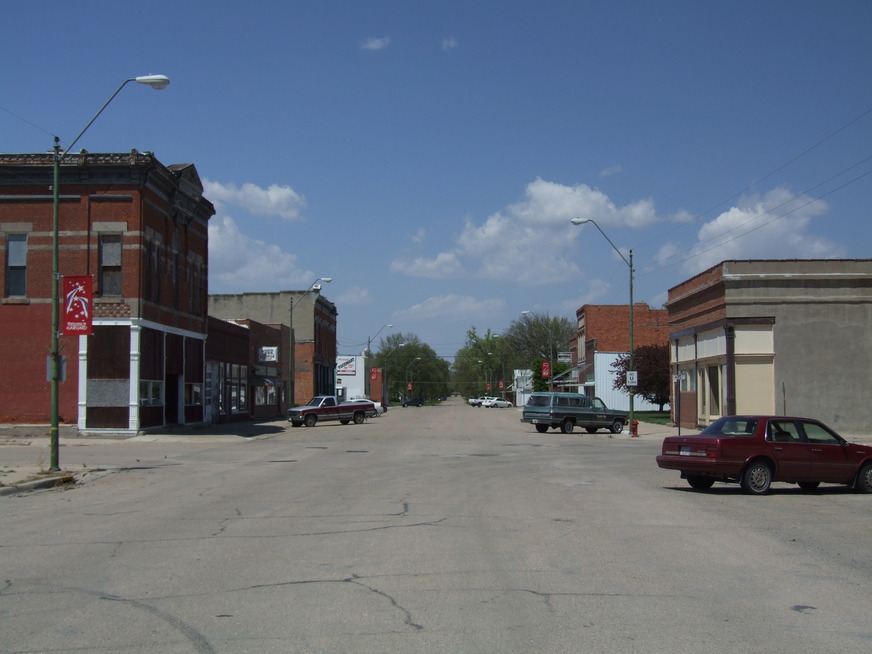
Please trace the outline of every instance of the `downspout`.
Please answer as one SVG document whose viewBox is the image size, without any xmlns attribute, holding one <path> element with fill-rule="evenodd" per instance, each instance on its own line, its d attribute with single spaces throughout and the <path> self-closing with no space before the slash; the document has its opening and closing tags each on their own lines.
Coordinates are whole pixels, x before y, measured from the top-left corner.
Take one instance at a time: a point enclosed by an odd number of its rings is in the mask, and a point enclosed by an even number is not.
<svg viewBox="0 0 872 654">
<path fill-rule="evenodd" d="M 736 415 L 736 390 L 735 349 L 735 329 L 732 324 L 728 324 L 725 328 L 726 344 L 726 378 L 725 382 L 726 388 L 726 411 L 725 415 Z"/>
</svg>

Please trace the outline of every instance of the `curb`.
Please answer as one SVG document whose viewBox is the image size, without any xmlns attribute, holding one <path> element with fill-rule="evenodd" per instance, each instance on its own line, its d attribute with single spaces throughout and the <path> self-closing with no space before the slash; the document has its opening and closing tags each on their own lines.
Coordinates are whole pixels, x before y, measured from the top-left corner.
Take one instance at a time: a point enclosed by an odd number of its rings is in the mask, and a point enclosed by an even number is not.
<svg viewBox="0 0 872 654">
<path fill-rule="evenodd" d="M 53 476 L 8 486 L 0 486 L 0 496 L 14 495 L 39 490 L 58 487 L 75 482 L 75 475 L 67 473 L 59 476 Z"/>
</svg>

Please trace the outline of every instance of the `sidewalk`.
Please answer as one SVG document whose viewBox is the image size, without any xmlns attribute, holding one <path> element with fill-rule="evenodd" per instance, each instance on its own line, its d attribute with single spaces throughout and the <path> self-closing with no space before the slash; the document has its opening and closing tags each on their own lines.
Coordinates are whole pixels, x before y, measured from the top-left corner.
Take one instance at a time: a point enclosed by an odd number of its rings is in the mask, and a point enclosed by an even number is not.
<svg viewBox="0 0 872 654">
<path fill-rule="evenodd" d="M 86 469 L 50 471 L 50 459 L 49 444 L 50 429 L 48 425 L 2 425 L 0 429 L 0 496 L 16 494 L 33 490 L 74 483 L 94 472 Z M 129 442 L 179 442 L 192 440 L 201 441 L 208 440 L 223 441 L 266 437 L 281 433 L 289 426 L 284 418 L 268 421 L 244 421 L 240 422 L 163 428 L 153 431 L 141 431 L 136 434 L 105 432 L 80 433 L 75 425 L 59 425 L 59 447 L 84 446 L 110 441 Z M 8 464 L 2 454 L 3 448 L 32 448 L 31 464 Z"/>
</svg>

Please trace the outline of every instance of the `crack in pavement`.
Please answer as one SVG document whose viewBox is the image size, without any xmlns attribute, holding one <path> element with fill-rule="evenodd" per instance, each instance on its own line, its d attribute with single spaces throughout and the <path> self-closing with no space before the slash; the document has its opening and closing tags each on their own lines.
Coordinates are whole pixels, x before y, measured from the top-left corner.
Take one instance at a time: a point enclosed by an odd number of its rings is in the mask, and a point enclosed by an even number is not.
<svg viewBox="0 0 872 654">
<path fill-rule="evenodd" d="M 351 584 L 361 588 L 388 601 L 393 607 L 404 615 L 403 623 L 408 626 L 418 631 L 424 630 L 424 626 L 414 621 L 411 611 L 403 606 L 391 595 L 364 582 L 362 577 L 353 573 L 350 577 L 339 579 L 324 579 L 298 580 L 255 585 L 233 589 L 227 592 L 237 592 L 290 586 L 326 584 Z"/>
</svg>

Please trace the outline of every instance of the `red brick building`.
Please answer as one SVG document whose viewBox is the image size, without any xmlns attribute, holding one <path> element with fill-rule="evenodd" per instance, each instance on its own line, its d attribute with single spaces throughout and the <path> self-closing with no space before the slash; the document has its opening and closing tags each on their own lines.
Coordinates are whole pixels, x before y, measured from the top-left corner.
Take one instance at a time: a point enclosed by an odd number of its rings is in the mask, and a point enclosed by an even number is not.
<svg viewBox="0 0 872 654">
<path fill-rule="evenodd" d="M 251 419 L 273 420 L 277 417 L 285 417 L 287 408 L 285 398 L 288 364 L 286 344 L 290 337 L 287 325 L 265 325 L 250 319 L 224 320 L 209 316 L 206 350 L 206 375 L 204 391 L 205 415 L 206 422 L 228 422 Z"/>
<path fill-rule="evenodd" d="M 207 322 L 208 221 L 216 210 L 202 194 L 203 188 L 193 164 L 164 166 L 152 154 L 133 151 L 123 154 L 68 154 L 60 165 L 59 273 L 93 278 L 93 336 L 60 336 L 60 347 L 65 360 L 65 380 L 60 383 L 59 411 L 62 423 L 76 424 L 80 430 L 132 431 L 165 425 L 202 422 L 204 418 L 203 392 Z M 0 291 L 0 422 L 47 423 L 50 418 L 50 386 L 46 372 L 52 325 L 53 183 L 53 156 L 49 154 L 0 155 Z"/>
<path fill-rule="evenodd" d="M 309 291 L 252 292 L 236 294 L 211 294 L 208 299 L 210 315 L 226 320 L 253 319 L 268 325 L 281 325 L 287 328 L 287 338 L 282 341 L 279 357 L 287 363 L 284 370 L 288 370 L 290 359 L 290 322 L 293 318 L 293 364 L 294 370 L 293 381 L 288 371 L 284 377 L 284 406 L 305 403 L 314 396 L 336 393 L 336 337 L 338 312 L 335 305 L 320 294 L 320 289 Z M 294 305 L 292 319 L 290 309 Z M 291 397 L 291 388 L 295 397 Z"/>
<path fill-rule="evenodd" d="M 581 306 L 577 311 L 577 342 L 571 349 L 573 353 L 573 364 L 579 372 L 577 381 L 587 394 L 600 396 L 611 408 L 625 409 L 629 406 L 628 395 L 612 389 L 612 377 L 610 366 L 617 356 L 629 353 L 629 321 L 630 313 L 628 305 L 588 305 Z M 666 310 L 651 309 L 646 303 L 634 303 L 634 348 L 656 345 L 669 346 L 669 330 Z M 648 410 L 640 397 L 636 399 L 636 408 Z M 652 405 L 654 410 L 660 408 Z"/>
</svg>

